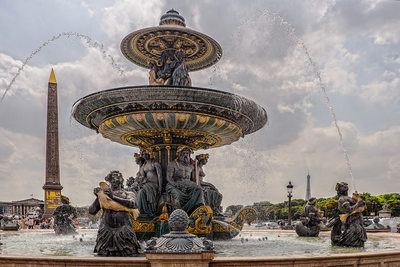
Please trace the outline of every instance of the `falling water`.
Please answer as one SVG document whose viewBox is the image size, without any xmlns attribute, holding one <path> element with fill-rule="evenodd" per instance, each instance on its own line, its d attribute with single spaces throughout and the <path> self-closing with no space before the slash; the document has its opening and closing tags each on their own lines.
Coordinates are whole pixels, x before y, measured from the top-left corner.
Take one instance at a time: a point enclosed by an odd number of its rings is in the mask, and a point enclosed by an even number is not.
<svg viewBox="0 0 400 267">
<path fill-rule="evenodd" d="M 112 56 L 108 54 L 104 47 L 104 45 L 97 41 L 93 41 L 89 36 L 75 32 L 63 32 L 54 36 L 50 39 L 43 43 L 26 58 L 23 62 L 22 66 L 18 68 L 18 70 L 7 87 L 0 100 L 0 104 L 5 97 L 5 96 L 14 83 L 17 78 L 20 74 L 29 61 L 37 54 L 46 46 L 62 37 L 75 37 L 79 39 L 84 40 L 89 47 L 98 48 L 101 52 L 104 58 L 109 59 L 112 67 L 118 72 L 120 76 L 124 75 L 123 69 L 117 64 Z"/>
<path fill-rule="evenodd" d="M 209 86 L 211 87 L 213 86 L 215 82 L 215 78 L 220 75 L 220 70 L 219 65 L 214 65 L 211 67 L 211 71 L 212 73 L 209 78 Z"/>
<path fill-rule="evenodd" d="M 305 45 L 302 41 L 300 44 L 303 48 L 311 65 L 312 65 L 314 71 L 317 76 L 319 85 L 322 90 L 327 104 L 331 113 L 331 115 L 338 133 L 340 141 L 341 147 L 343 151 L 348 171 L 351 177 L 353 189 L 356 190 L 356 188 L 353 174 L 348 153 L 344 145 L 343 141 L 343 137 L 339 126 L 334 108 L 329 98 L 324 84 L 321 78 L 320 74 L 317 70 L 314 62 L 313 62 Z"/>
<path fill-rule="evenodd" d="M 265 9 L 262 14 L 271 18 L 271 17 L 276 21 L 278 21 L 280 25 L 285 26 L 286 32 L 288 36 L 293 38 L 298 45 L 302 48 L 314 72 L 317 77 L 319 86 L 322 91 L 329 109 L 334 123 L 336 128 L 339 135 L 340 143 L 345 159 L 348 171 L 351 177 L 352 185 L 353 189 L 356 190 L 355 182 L 353 174 L 349 156 L 343 142 L 343 138 L 342 133 L 339 126 L 334 108 L 327 93 L 325 85 L 322 80 L 321 75 L 317 68 L 315 63 L 312 59 L 308 50 L 304 42 L 300 38 L 296 36 L 294 27 L 279 15 L 271 12 Z"/>
<path fill-rule="evenodd" d="M 293 38 L 294 42 L 303 50 L 312 69 L 318 80 L 318 84 L 324 96 L 332 118 L 338 133 L 341 147 L 343 152 L 348 172 L 350 175 L 353 189 L 356 190 L 355 182 L 353 174 L 349 156 L 343 142 L 343 136 L 339 126 L 334 108 L 327 93 L 325 84 L 324 84 L 322 79 L 321 74 L 318 70 L 315 63 L 312 59 L 308 50 L 304 42 L 300 38 L 296 36 L 295 32 L 295 28 L 283 18 L 279 14 L 273 13 L 267 10 L 257 10 L 256 15 L 243 21 L 239 24 L 236 36 L 240 36 L 241 32 L 240 27 L 244 25 L 248 25 L 250 23 L 254 23 L 257 18 L 263 16 L 269 19 L 272 19 L 272 22 L 277 23 L 282 26 L 287 36 Z M 231 43 L 233 43 L 235 32 L 231 37 Z M 238 106 L 242 106 L 241 105 L 240 101 L 237 101 Z"/>
</svg>

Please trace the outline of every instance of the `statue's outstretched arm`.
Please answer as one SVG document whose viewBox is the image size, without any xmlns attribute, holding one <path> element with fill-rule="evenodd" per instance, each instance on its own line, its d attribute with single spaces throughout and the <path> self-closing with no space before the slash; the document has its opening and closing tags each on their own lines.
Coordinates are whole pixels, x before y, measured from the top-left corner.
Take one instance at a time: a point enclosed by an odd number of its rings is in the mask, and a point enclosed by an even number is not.
<svg viewBox="0 0 400 267">
<path fill-rule="evenodd" d="M 98 198 L 96 198 L 94 202 L 89 206 L 89 214 L 94 215 L 96 215 L 99 210 L 101 209 L 100 204 Z"/>
<path fill-rule="evenodd" d="M 174 180 L 173 180 L 175 169 L 173 165 L 173 161 L 172 163 L 168 164 L 167 171 L 167 176 L 166 178 L 168 183 L 171 183 L 169 184 L 175 185 L 176 184 Z"/>
<path fill-rule="evenodd" d="M 128 198 L 124 198 L 113 195 L 112 199 L 117 202 L 124 206 L 133 209 L 131 208 L 135 208 L 135 201 L 133 197 L 129 194 L 126 194 L 126 197 Z"/>
<path fill-rule="evenodd" d="M 140 166 L 139 169 L 139 173 L 141 177 L 145 177 L 146 175 L 144 171 L 144 166 L 143 168 L 144 165 L 144 164 Z"/>
<path fill-rule="evenodd" d="M 359 208 L 365 205 L 365 202 L 362 200 L 353 205 L 349 204 L 351 203 L 347 201 L 344 201 L 341 205 L 345 212 L 349 213 L 353 213 L 352 212 L 357 210 Z"/>
</svg>

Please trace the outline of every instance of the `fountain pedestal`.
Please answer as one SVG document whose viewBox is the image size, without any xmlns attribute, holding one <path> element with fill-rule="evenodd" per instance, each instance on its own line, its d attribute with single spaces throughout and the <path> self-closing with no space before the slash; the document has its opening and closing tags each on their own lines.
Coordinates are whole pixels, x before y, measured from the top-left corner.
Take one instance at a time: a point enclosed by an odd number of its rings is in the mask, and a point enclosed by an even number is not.
<svg viewBox="0 0 400 267">
<path fill-rule="evenodd" d="M 146 254 L 146 259 L 149 260 L 152 267 L 172 266 L 187 267 L 208 267 L 210 263 L 214 257 L 214 253 L 210 253 L 188 254 L 154 254 L 148 253 L 150 254 Z"/>
<path fill-rule="evenodd" d="M 188 226 L 189 222 L 189 217 L 183 210 L 178 209 L 172 212 L 168 223 L 172 233 L 166 234 L 159 238 L 153 238 L 145 244 L 147 245 L 145 252 L 146 257 L 150 262 L 151 266 L 177 266 L 184 267 L 209 266 L 209 264 L 214 257 L 213 242 L 204 238 L 200 238 L 195 235 L 189 233 L 185 230 Z"/>
</svg>

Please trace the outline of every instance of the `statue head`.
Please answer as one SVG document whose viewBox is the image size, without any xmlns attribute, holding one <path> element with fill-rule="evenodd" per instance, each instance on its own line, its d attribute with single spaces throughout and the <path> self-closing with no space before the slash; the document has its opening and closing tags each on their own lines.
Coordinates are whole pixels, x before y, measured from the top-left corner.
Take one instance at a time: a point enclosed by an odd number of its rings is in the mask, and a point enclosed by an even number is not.
<svg viewBox="0 0 400 267">
<path fill-rule="evenodd" d="M 182 146 L 177 149 L 178 157 L 178 161 L 183 163 L 186 164 L 190 164 L 191 159 L 190 157 L 190 153 L 191 155 L 192 151 L 189 147 L 183 146 Z"/>
<path fill-rule="evenodd" d="M 198 160 L 201 165 L 203 165 L 207 164 L 209 156 L 209 154 L 199 154 L 201 155 L 197 155 L 196 158 Z"/>
<path fill-rule="evenodd" d="M 61 203 L 64 204 L 69 204 L 70 202 L 69 198 L 67 196 L 63 195 L 61 195 Z"/>
<path fill-rule="evenodd" d="M 143 150 L 143 157 L 145 160 L 149 160 L 154 158 L 155 156 L 154 150 L 153 152 L 151 148 L 146 148 L 148 149 Z"/>
<path fill-rule="evenodd" d="M 144 159 L 141 155 L 141 154 L 136 153 L 134 154 L 135 162 L 137 165 L 142 165 L 144 163 Z"/>
<path fill-rule="evenodd" d="M 183 62 L 183 61 L 185 54 L 182 50 L 177 50 L 175 53 L 175 57 L 178 61 L 179 62 Z"/>
<path fill-rule="evenodd" d="M 337 183 L 335 189 L 337 192 L 338 196 L 346 195 L 347 197 L 348 193 L 348 184 L 344 182 L 339 182 L 341 183 Z"/>
<path fill-rule="evenodd" d="M 308 200 L 308 204 L 311 205 L 315 205 L 316 204 L 316 200 L 318 200 L 314 197 L 312 197 Z"/>
<path fill-rule="evenodd" d="M 135 178 L 133 177 L 129 177 L 126 182 L 126 186 L 129 188 L 130 187 L 134 184 L 135 180 Z"/>
<path fill-rule="evenodd" d="M 105 178 L 105 180 L 110 183 L 112 188 L 114 189 L 122 187 L 124 179 L 123 178 L 122 174 L 118 171 L 116 170 L 112 170 Z"/>
</svg>

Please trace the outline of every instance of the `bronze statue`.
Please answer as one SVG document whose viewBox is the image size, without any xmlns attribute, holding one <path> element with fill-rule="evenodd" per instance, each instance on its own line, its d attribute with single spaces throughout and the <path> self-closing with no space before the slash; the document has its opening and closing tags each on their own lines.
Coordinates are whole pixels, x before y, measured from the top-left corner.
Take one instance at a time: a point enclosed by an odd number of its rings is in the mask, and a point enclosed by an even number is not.
<svg viewBox="0 0 400 267">
<path fill-rule="evenodd" d="M 75 226 L 73 222 L 73 220 L 77 217 L 77 213 L 76 209 L 72 206 L 70 205 L 70 201 L 68 197 L 67 197 L 63 195 L 61 197 L 61 202 L 62 204 L 57 207 L 53 213 L 54 221 L 54 228 L 55 234 L 59 235 L 60 234 L 76 234 Z"/>
<path fill-rule="evenodd" d="M 295 227 L 296 233 L 300 236 L 312 237 L 316 237 L 319 235 L 320 229 L 320 224 L 323 219 L 322 218 L 322 212 L 318 210 L 315 206 L 316 202 L 316 197 L 311 197 L 304 208 L 304 216 L 301 221 L 297 223 Z"/>
<path fill-rule="evenodd" d="M 365 210 L 365 202 L 361 196 L 357 192 L 353 193 L 352 197 L 348 197 L 348 184 L 344 182 L 336 183 L 336 189 L 338 196 L 338 200 L 339 210 L 346 213 L 335 217 L 328 223 L 328 227 L 332 227 L 331 236 L 331 240 L 333 245 L 341 246 L 356 247 L 363 247 L 364 243 L 367 239 L 366 231 L 363 225 L 363 220 L 362 211 Z"/>
<path fill-rule="evenodd" d="M 190 157 L 191 149 L 182 145 L 177 151 L 178 157 L 169 163 L 167 169 L 167 181 L 166 190 L 170 198 L 173 209 L 182 209 L 190 215 L 197 207 L 204 205 L 204 195 L 201 187 L 195 183 L 194 170 L 194 166 L 193 161 Z"/>
<path fill-rule="evenodd" d="M 136 153 L 134 154 L 135 162 L 139 167 L 139 171 L 137 172 L 135 177 L 129 177 L 126 182 L 127 190 L 133 192 L 137 197 L 138 192 L 140 188 L 139 185 L 140 181 L 140 169 L 143 164 L 144 164 L 145 160 L 142 156 L 141 154 Z"/>
<path fill-rule="evenodd" d="M 185 54 L 183 51 L 176 51 L 175 53 L 175 57 L 176 63 L 175 68 L 172 74 L 172 85 L 181 86 L 191 86 L 191 80 L 189 76 L 187 68 L 184 62 L 184 58 Z"/>
<path fill-rule="evenodd" d="M 196 156 L 197 164 L 197 172 L 199 183 L 200 187 L 201 186 L 204 193 L 204 198 L 206 205 L 210 206 L 213 212 L 214 217 L 215 216 L 223 216 L 222 213 L 222 209 L 221 205 L 222 199 L 222 195 L 214 185 L 210 183 L 204 181 L 204 178 L 206 174 L 204 173 L 203 166 L 207 164 L 209 156 L 209 154 L 201 154 Z"/>
<path fill-rule="evenodd" d="M 89 208 L 89 213 L 94 215 L 102 209 L 103 210 L 100 227 L 98 233 L 94 250 L 95 253 L 102 256 L 130 256 L 136 254 L 138 254 L 139 244 L 132 226 L 132 218 L 138 215 L 134 212 L 135 204 L 135 198 L 134 193 L 123 190 L 123 179 L 122 174 L 118 171 L 111 171 L 105 178 L 106 181 L 110 183 L 111 186 L 103 182 L 100 183 L 102 188 L 98 187 L 94 188 L 94 194 L 96 195 L 96 199 Z"/>
<path fill-rule="evenodd" d="M 161 165 L 154 158 L 154 152 L 150 150 L 143 151 L 144 163 L 140 167 L 138 175 L 138 179 L 139 189 L 137 196 L 137 205 L 139 209 L 140 213 L 140 219 L 145 220 L 151 220 L 158 215 L 158 205 L 162 190 L 162 172 Z"/>
<path fill-rule="evenodd" d="M 150 68 L 149 75 L 149 85 L 166 85 L 187 86 L 191 86 L 191 80 L 189 76 L 187 68 L 184 62 L 185 52 L 178 50 L 166 50 L 161 54 L 161 58 L 157 61 L 152 61 L 148 63 Z"/>
</svg>

